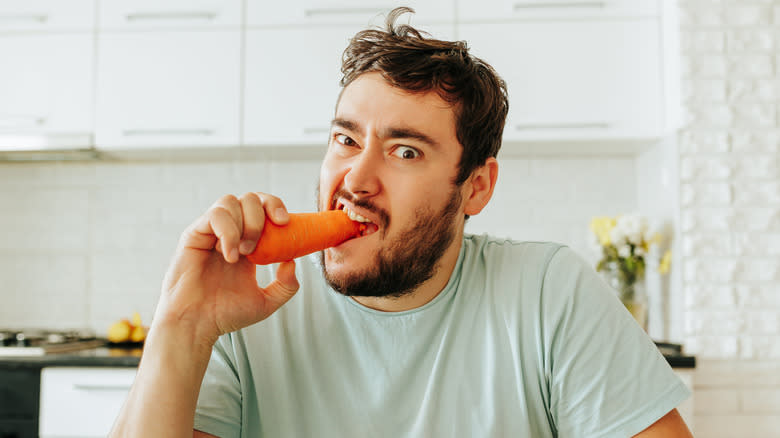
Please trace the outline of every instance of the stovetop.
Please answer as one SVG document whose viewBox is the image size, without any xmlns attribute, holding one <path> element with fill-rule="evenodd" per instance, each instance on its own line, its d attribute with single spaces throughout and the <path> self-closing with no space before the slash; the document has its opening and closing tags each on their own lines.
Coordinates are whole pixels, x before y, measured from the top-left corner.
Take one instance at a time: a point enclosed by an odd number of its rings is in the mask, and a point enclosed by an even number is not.
<svg viewBox="0 0 780 438">
<path fill-rule="evenodd" d="M 80 329 L 66 330 L 31 329 L 0 329 L 0 356 L 39 356 L 47 354 L 62 353 L 98 347 L 106 344 L 106 340 L 98 339 L 93 331 Z"/>
</svg>

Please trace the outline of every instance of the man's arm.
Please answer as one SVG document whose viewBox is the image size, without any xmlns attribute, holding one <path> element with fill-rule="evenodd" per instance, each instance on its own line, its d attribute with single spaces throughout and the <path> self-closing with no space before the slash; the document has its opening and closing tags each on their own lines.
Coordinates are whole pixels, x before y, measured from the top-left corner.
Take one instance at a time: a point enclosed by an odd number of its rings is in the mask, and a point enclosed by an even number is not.
<svg viewBox="0 0 780 438">
<path fill-rule="evenodd" d="M 146 342 L 135 380 L 110 434 L 111 438 L 128 437 L 192 437 L 195 412 L 200 388 L 211 356 L 212 348 L 220 336 L 263 320 L 291 298 L 298 288 L 294 261 L 280 263 L 275 281 L 263 289 L 257 285 L 255 265 L 243 256 L 251 253 L 260 237 L 267 213 L 276 225 L 285 225 L 289 218 L 280 199 L 261 193 L 248 193 L 239 198 L 229 195 L 219 200 L 183 233 L 174 257 L 163 282 L 162 292 Z"/>
<path fill-rule="evenodd" d="M 693 436 L 689 429 L 677 410 L 673 409 L 663 417 L 635 436 L 635 438 L 692 438 Z"/>
<path fill-rule="evenodd" d="M 213 435 L 203 432 L 197 430 L 193 430 L 193 438 L 220 438 Z"/>
</svg>

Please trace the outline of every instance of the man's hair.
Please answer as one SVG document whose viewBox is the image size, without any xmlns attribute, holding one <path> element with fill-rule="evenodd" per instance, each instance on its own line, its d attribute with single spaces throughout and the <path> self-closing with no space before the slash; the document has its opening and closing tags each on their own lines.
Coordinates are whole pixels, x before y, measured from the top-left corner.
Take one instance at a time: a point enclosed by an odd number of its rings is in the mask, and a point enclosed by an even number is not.
<svg viewBox="0 0 780 438">
<path fill-rule="evenodd" d="M 461 40 L 453 42 L 434 39 L 409 25 L 395 23 L 399 16 L 414 10 L 400 6 L 388 13 L 385 30 L 372 29 L 361 31 L 354 36 L 343 53 L 341 86 L 345 87 L 363 73 L 378 72 L 391 85 L 412 93 L 436 91 L 440 97 L 454 107 L 457 138 L 463 149 L 455 182 L 458 186 L 466 181 L 474 170 L 483 165 L 489 157 L 496 157 L 501 146 L 502 134 L 508 109 L 506 84 L 489 64 L 469 54 L 467 44 Z"/>
</svg>

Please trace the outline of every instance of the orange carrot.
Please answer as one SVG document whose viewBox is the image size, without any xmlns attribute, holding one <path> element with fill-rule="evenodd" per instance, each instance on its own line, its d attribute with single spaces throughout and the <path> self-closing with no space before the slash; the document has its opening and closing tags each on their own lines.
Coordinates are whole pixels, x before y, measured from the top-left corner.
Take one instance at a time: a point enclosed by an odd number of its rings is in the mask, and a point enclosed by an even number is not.
<svg viewBox="0 0 780 438">
<path fill-rule="evenodd" d="M 263 265 L 286 261 L 337 245 L 353 237 L 359 236 L 365 228 L 364 224 L 351 220 L 345 212 L 340 210 L 331 210 L 315 213 L 306 213 L 290 214 L 290 220 L 287 225 L 281 226 L 274 224 L 267 218 L 255 251 L 247 256 L 252 263 Z"/>
</svg>

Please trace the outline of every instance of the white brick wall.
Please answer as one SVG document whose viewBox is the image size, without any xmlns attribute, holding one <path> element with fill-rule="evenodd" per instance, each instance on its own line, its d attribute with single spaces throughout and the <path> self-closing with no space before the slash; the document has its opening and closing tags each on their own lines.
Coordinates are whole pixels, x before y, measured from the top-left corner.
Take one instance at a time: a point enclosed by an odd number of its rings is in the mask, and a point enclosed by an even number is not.
<svg viewBox="0 0 780 438">
<path fill-rule="evenodd" d="M 3 282 L 0 291 L 0 327 L 91 327 L 102 334 L 112 321 L 138 310 L 146 322 L 151 320 L 163 274 L 182 230 L 223 194 L 258 190 L 281 195 L 291 211 L 314 211 L 314 192 L 319 171 L 319 159 L 304 160 L 234 161 L 199 163 L 145 162 L 126 163 L 100 162 L 96 163 L 0 164 L 0 278 Z M 635 164 L 631 158 L 555 159 L 503 159 L 494 201 L 482 214 L 473 217 L 468 225 L 469 232 L 483 232 L 522 239 L 546 239 L 566 242 L 588 257 L 587 224 L 593 215 L 612 214 L 636 210 Z"/>
<path fill-rule="evenodd" d="M 683 99 L 687 118 L 680 139 L 681 218 L 686 347 L 700 358 L 695 380 L 696 433 L 698 437 L 780 437 L 780 255 L 780 123 L 777 104 L 780 100 L 780 31 L 780 2 L 771 0 L 732 0 L 726 1 L 680 0 Z"/>
</svg>

